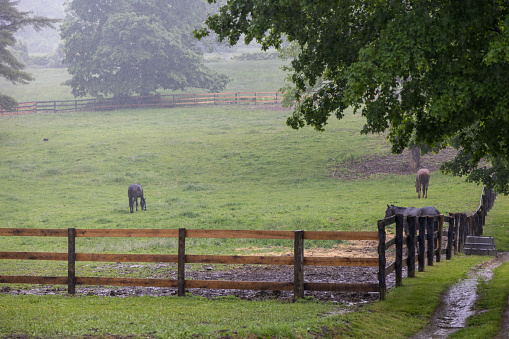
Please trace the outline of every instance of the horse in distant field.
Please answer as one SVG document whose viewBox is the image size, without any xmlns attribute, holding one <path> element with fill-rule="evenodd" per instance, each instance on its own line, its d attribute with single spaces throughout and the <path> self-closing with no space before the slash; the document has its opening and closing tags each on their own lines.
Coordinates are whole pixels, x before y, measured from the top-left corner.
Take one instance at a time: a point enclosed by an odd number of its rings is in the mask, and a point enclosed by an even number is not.
<svg viewBox="0 0 509 339">
<path fill-rule="evenodd" d="M 135 203 L 136 205 L 136 211 L 138 211 L 138 198 L 140 198 L 140 202 L 141 210 L 146 210 L 146 203 L 145 199 L 143 195 L 143 190 L 142 186 L 138 183 L 139 184 L 131 184 L 128 188 L 128 192 L 129 202 L 130 212 L 133 213 L 134 205 Z"/>
<path fill-rule="evenodd" d="M 432 206 L 428 206 L 420 208 L 410 207 L 408 208 L 404 207 L 400 207 L 392 205 L 387 205 L 386 213 L 385 214 L 385 218 L 393 216 L 397 214 L 400 214 L 404 216 L 433 216 L 440 215 L 440 212 L 436 208 Z M 406 221 L 404 225 L 405 234 L 408 234 L 408 226 Z"/>
<path fill-rule="evenodd" d="M 427 198 L 427 194 L 430 177 L 430 174 L 428 169 L 421 169 L 417 172 L 415 184 L 416 192 L 418 193 L 418 197 L 420 200 L 421 192 L 421 185 L 422 187 L 422 194 L 423 198 Z"/>
</svg>

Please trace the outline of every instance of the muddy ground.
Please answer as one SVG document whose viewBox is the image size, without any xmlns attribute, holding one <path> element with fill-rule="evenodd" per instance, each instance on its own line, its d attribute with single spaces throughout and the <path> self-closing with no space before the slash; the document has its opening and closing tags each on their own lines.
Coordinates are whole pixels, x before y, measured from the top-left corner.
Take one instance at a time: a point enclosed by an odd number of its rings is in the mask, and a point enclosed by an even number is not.
<svg viewBox="0 0 509 339">
<path fill-rule="evenodd" d="M 289 282 L 293 281 L 293 266 L 259 266 L 249 265 L 221 266 L 200 266 L 186 270 L 186 279 L 215 280 L 242 281 L 260 281 Z M 305 282 L 347 283 L 378 283 L 377 275 L 378 267 L 361 268 L 357 267 L 305 267 Z M 94 295 L 110 297 L 165 296 L 177 295 L 177 288 L 131 287 L 105 287 L 101 286 L 85 287 L 76 286 L 77 296 L 85 296 Z M 218 298 L 228 296 L 233 296 L 247 300 L 266 300 L 273 299 L 290 302 L 293 298 L 293 291 L 266 291 L 187 289 L 188 296 L 199 296 L 209 298 Z M 177 275 L 176 265 L 172 264 L 131 265 L 117 263 L 110 267 L 110 273 L 117 277 L 126 276 L 143 266 L 144 271 L 153 272 L 152 278 L 161 278 L 176 279 Z M 322 301 L 328 301 L 351 305 L 368 303 L 378 299 L 378 293 L 342 293 L 307 291 L 304 296 L 313 297 Z M 65 286 L 24 289 L 12 289 L 8 285 L 0 289 L 0 293 L 16 295 L 63 295 L 67 293 Z M 390 286 L 394 285 L 394 278 L 388 277 Z"/>
</svg>

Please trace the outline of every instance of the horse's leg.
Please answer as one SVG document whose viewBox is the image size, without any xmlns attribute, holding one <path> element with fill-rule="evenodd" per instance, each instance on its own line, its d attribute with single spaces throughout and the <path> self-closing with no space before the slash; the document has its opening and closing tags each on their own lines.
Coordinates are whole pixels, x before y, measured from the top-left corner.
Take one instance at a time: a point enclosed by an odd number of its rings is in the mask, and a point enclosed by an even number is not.
<svg viewBox="0 0 509 339">
<path fill-rule="evenodd" d="M 133 202 L 132 197 L 129 197 L 129 203 L 130 213 L 133 213 Z"/>
<path fill-rule="evenodd" d="M 428 185 L 426 185 L 425 187 L 426 195 L 426 199 L 427 197 Z"/>
<path fill-rule="evenodd" d="M 138 198 L 135 198 L 136 206 L 136 211 L 138 211 Z"/>
</svg>

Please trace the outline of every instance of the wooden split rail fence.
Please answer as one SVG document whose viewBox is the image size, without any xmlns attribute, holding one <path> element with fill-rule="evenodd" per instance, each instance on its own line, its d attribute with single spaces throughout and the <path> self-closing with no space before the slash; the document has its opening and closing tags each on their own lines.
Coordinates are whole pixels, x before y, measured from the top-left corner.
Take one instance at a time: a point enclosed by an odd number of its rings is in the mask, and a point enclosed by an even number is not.
<svg viewBox="0 0 509 339">
<path fill-rule="evenodd" d="M 231 93 L 209 93 L 154 95 L 99 99 L 87 99 L 55 101 L 37 101 L 20 103 L 15 111 L 8 111 L 0 110 L 0 115 L 54 112 L 79 111 L 83 110 L 96 111 L 112 110 L 130 108 L 146 108 L 173 107 L 187 105 L 200 105 L 249 104 L 268 104 L 281 103 L 284 94 L 277 92 L 233 92 Z"/>
<path fill-rule="evenodd" d="M 179 229 L 125 229 L 121 230 L 99 229 L 40 229 L 0 228 L 0 236 L 66 237 L 68 241 L 68 253 L 16 252 L 0 252 L 0 259 L 45 260 L 68 261 L 68 276 L 51 277 L 33 276 L 10 276 L 0 275 L 0 283 L 43 284 L 68 284 L 68 293 L 74 294 L 76 285 L 139 286 L 164 287 L 177 288 L 179 297 L 183 295 L 186 288 L 265 290 L 293 290 L 295 298 L 303 298 L 305 290 L 347 292 L 379 292 L 379 283 L 316 283 L 304 281 L 304 266 L 310 265 L 323 266 L 378 266 L 379 258 L 312 257 L 304 257 L 304 240 L 365 240 L 378 241 L 378 232 L 284 231 L 213 230 Z M 235 256 L 213 255 L 187 255 L 185 242 L 186 238 L 243 238 L 266 239 L 294 239 L 294 256 Z M 231 264 L 294 265 L 294 280 L 290 282 L 228 281 L 206 280 L 185 280 L 185 267 L 187 263 Z M 167 237 L 178 238 L 178 254 L 174 255 L 76 253 L 76 239 L 80 237 Z M 76 276 L 76 264 L 80 261 L 120 262 L 164 262 L 177 263 L 177 279 L 152 279 L 85 277 Z"/>
<path fill-rule="evenodd" d="M 479 206 L 474 213 L 451 213 L 447 216 L 442 215 L 436 216 L 408 217 L 397 215 L 378 221 L 379 244 L 378 251 L 380 260 L 379 269 L 380 299 L 384 301 L 387 287 L 386 276 L 395 272 L 395 287 L 402 286 L 403 266 L 407 266 L 407 274 L 409 278 L 415 277 L 415 265 L 417 261 L 418 272 L 424 272 L 426 264 L 433 267 L 434 261 L 440 262 L 442 255 L 446 255 L 446 260 L 449 260 L 455 255 L 462 251 L 467 235 L 482 236 L 486 216 L 493 206 L 496 196 L 493 191 L 483 188 Z M 386 242 L 386 226 L 396 223 L 396 236 L 390 240 Z M 389 250 L 395 250 L 395 260 L 387 266 L 385 253 Z M 404 226 L 406 222 L 408 232 L 404 237 Z M 447 223 L 448 227 L 444 229 L 444 223 Z"/>
<path fill-rule="evenodd" d="M 0 283 L 67 285 L 69 294 L 74 294 L 78 285 L 135 286 L 166 287 L 177 288 L 179 297 L 183 295 L 188 288 L 262 290 L 293 290 L 294 298 L 303 298 L 305 290 L 344 292 L 379 292 L 381 301 L 385 299 L 387 287 L 386 276 L 395 272 L 396 287 L 402 285 L 403 267 L 408 266 L 407 277 L 414 277 L 416 261 L 420 272 L 424 271 L 425 265 L 432 266 L 434 261 L 439 262 L 444 253 L 447 260 L 462 250 L 466 235 L 481 235 L 486 213 L 492 208 L 495 198 L 495 193 L 484 189 L 478 209 L 469 215 L 462 213 L 435 216 L 409 217 L 398 215 L 378 221 L 378 232 L 288 231 L 168 229 L 42 229 L 0 228 L 0 236 L 66 237 L 68 244 L 68 253 L 26 252 L 0 252 L 0 259 L 15 260 L 51 260 L 68 262 L 67 276 L 50 277 L 46 276 L 12 276 L 0 275 Z M 285 239 L 294 241 L 294 256 L 256 256 L 192 255 L 186 254 L 186 238 L 240 238 L 263 239 Z M 214 264 L 293 265 L 294 269 L 294 280 L 286 282 L 246 281 L 191 280 L 185 278 L 185 265 L 191 263 Z M 177 255 L 157 254 L 122 254 L 82 253 L 76 252 L 76 237 L 159 237 L 178 238 L 178 251 Z M 87 277 L 76 276 L 76 263 L 81 261 L 102 262 L 160 262 L 177 263 L 177 279 L 151 279 L 133 278 Z M 357 240 L 378 241 L 378 258 L 322 257 L 304 257 L 304 240 L 352 241 Z M 324 283 L 304 282 L 304 265 L 323 266 L 378 267 L 378 283 Z M 386 241 L 386 227 L 396 223 L 396 235 L 392 240 Z M 395 249 L 395 261 L 387 265 L 387 252 Z M 408 236 L 404 237 L 403 233 L 405 221 L 408 227 Z M 444 223 L 449 224 L 446 230 Z"/>
</svg>

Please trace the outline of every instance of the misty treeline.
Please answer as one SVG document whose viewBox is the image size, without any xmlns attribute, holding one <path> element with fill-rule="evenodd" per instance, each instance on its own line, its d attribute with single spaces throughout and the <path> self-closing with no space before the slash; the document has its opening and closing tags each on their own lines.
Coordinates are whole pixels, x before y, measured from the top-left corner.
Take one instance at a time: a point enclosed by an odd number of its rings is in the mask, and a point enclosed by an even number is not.
<svg viewBox="0 0 509 339">
<path fill-rule="evenodd" d="M 19 10 L 25 12 L 31 12 L 35 15 L 39 15 L 49 18 L 62 19 L 60 23 L 55 24 L 55 28 L 45 28 L 39 31 L 35 31 L 32 27 L 24 27 L 15 33 L 16 45 L 12 47 L 13 54 L 17 57 L 17 59 L 29 67 L 38 67 L 61 68 L 67 67 L 62 62 L 64 55 L 60 29 L 61 25 L 66 21 L 66 9 L 71 0 L 19 0 L 16 5 Z M 225 53 L 235 51 L 235 47 L 230 46 L 225 43 L 218 43 L 214 36 L 203 41 L 194 41 L 193 43 L 203 52 L 223 52 Z M 215 6 L 208 5 L 200 8 L 194 7 L 200 13 L 195 13 L 199 19 L 191 30 L 201 27 L 203 22 L 208 14 L 216 10 L 219 6 Z M 103 3 L 110 3 L 120 5 L 123 1 L 100 1 Z M 95 1 L 88 1 L 89 6 L 94 6 Z M 200 0 L 204 5 L 206 0 Z M 147 1 L 137 1 L 144 4 Z M 169 4 L 174 1 L 164 1 Z"/>
</svg>

